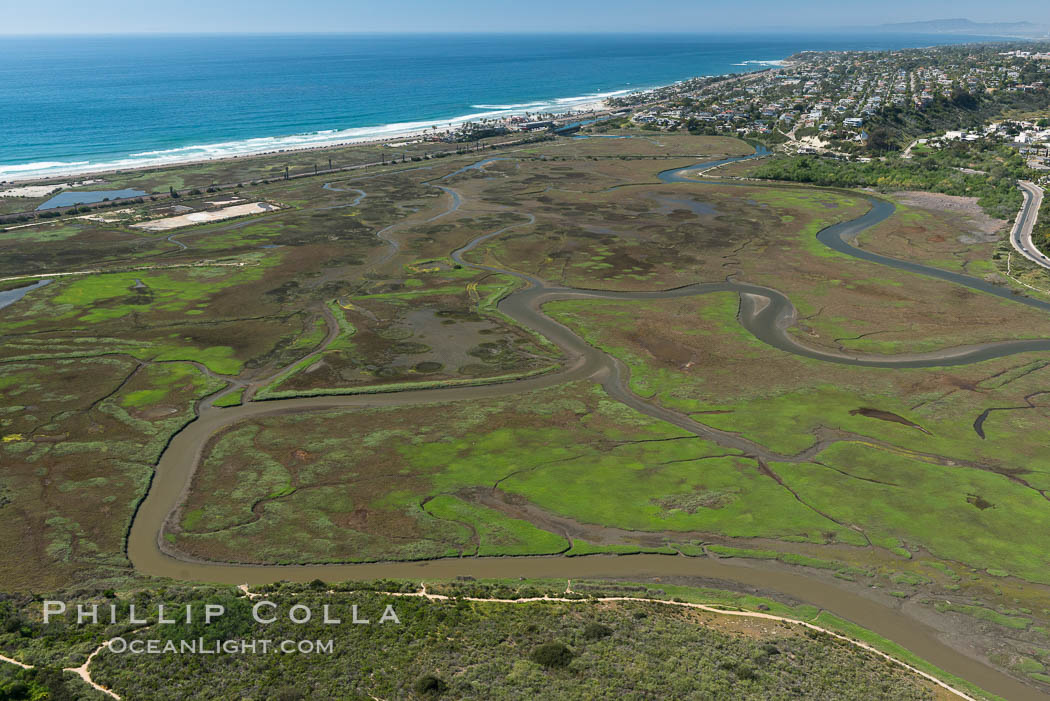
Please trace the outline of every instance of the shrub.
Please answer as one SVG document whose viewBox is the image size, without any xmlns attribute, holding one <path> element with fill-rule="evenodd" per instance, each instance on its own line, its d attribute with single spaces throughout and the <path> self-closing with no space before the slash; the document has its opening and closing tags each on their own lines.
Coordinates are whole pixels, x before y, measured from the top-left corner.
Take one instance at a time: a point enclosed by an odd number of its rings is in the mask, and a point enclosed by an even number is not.
<svg viewBox="0 0 1050 701">
<path fill-rule="evenodd" d="M 781 654 L 776 645 L 767 642 L 763 644 L 751 654 L 751 659 L 753 662 L 761 664 L 769 661 L 771 657 Z"/>
<path fill-rule="evenodd" d="M 613 633 L 612 629 L 606 626 L 595 622 L 591 622 L 586 625 L 582 634 L 584 639 L 589 640 L 598 640 L 609 636 Z"/>
<path fill-rule="evenodd" d="M 3 698 L 15 700 L 26 699 L 30 698 L 30 689 L 28 685 L 21 681 L 15 681 L 4 690 L 0 690 L 0 693 L 4 694 Z"/>
<path fill-rule="evenodd" d="M 424 675 L 416 680 L 413 688 L 416 693 L 421 696 L 437 697 L 447 691 L 448 687 L 447 683 L 438 677 L 431 675 Z"/>
<path fill-rule="evenodd" d="M 541 645 L 535 648 L 530 655 L 530 659 L 534 662 L 542 666 L 549 668 L 559 668 L 568 667 L 574 656 L 571 650 L 565 644 L 558 642 L 549 642 Z"/>
</svg>

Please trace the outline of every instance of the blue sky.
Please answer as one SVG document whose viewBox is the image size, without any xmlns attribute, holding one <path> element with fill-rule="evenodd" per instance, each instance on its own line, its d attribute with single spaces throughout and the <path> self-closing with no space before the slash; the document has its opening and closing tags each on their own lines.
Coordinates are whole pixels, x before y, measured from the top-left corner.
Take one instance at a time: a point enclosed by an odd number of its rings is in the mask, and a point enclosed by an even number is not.
<svg viewBox="0 0 1050 701">
<path fill-rule="evenodd" d="M 876 4 L 844 0 L 309 0 L 177 0 L 173 2 L 143 3 L 139 0 L 48 0 L 44 2 L 0 0 L 0 34 L 263 32 L 444 32 L 649 31 L 705 32 L 727 30 L 801 29 L 807 27 L 836 27 L 943 18 L 967 18 L 976 21 L 1029 21 L 1050 25 L 1050 3 L 1043 0 L 882 0 Z"/>
</svg>

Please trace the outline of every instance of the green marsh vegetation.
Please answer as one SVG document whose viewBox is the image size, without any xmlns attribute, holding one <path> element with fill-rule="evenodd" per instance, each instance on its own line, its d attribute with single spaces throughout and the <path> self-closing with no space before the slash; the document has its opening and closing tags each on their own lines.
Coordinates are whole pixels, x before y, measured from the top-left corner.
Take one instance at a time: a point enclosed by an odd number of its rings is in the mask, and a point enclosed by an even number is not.
<svg viewBox="0 0 1050 701">
<path fill-rule="evenodd" d="M 176 535 L 178 547 L 210 558 L 241 557 L 246 551 L 285 562 L 396 559 L 444 556 L 450 553 L 513 554 L 566 551 L 570 543 L 487 500 L 483 492 L 497 482 L 501 491 L 586 524 L 607 524 L 627 529 L 682 531 L 722 528 L 744 535 L 757 535 L 747 500 L 738 499 L 719 513 L 687 503 L 691 486 L 702 481 L 704 490 L 741 491 L 733 475 L 746 469 L 744 462 L 718 456 L 719 448 L 623 408 L 581 385 L 568 397 L 563 389 L 541 390 L 519 398 L 447 405 L 437 414 L 426 408 L 333 413 L 303 421 L 288 417 L 240 427 L 225 434 L 203 463 L 183 511 L 193 517 Z M 803 539 L 806 525 L 815 538 L 821 523 L 785 501 L 786 517 L 769 527 Z M 782 501 L 777 489 L 755 473 L 749 478 L 759 493 L 747 499 Z M 403 542 L 386 537 L 395 527 Z M 666 494 L 680 492 L 682 505 Z"/>
<path fill-rule="evenodd" d="M 800 309 L 798 334 L 817 345 L 894 352 L 1037 333 L 1038 323 L 1021 311 L 829 252 L 814 237 L 823 226 L 864 213 L 865 202 L 848 194 L 796 187 L 666 186 L 655 181 L 657 171 L 748 148 L 732 140 L 648 133 L 646 139 L 553 140 L 510 154 L 514 159 L 450 179 L 464 199 L 460 210 L 427 222 L 450 207 L 450 198 L 424 182 L 473 161 L 446 159 L 423 171 L 384 172 L 337 183 L 368 192 L 356 207 L 356 193 L 322 190 L 313 178 L 247 186 L 242 196 L 283 202 L 288 208 L 257 218 L 191 228 L 177 237 L 188 249 L 120 225 L 78 220 L 0 234 L 0 263 L 14 275 L 103 266 L 106 274 L 60 279 L 1 312 L 0 453 L 0 527 L 32 533 L 0 570 L 11 586 L 31 590 L 134 576 L 122 551 L 126 529 L 166 440 L 192 417 L 194 402 L 228 384 L 207 372 L 253 382 L 292 366 L 270 390 L 270 397 L 332 394 L 379 386 L 387 390 L 502 380 L 546 371 L 558 361 L 545 343 L 499 314 L 495 304 L 518 283 L 452 265 L 447 254 L 481 234 L 516 225 L 471 254 L 473 259 L 581 287 L 652 290 L 733 276 L 783 290 Z M 850 585 L 879 587 L 890 598 L 951 595 L 958 604 L 1031 619 L 1019 642 L 982 629 L 974 636 L 982 650 L 1005 646 L 1004 667 L 1036 659 L 1049 606 L 1027 581 L 1042 581 L 1040 555 L 1020 540 L 1016 523 L 1041 522 L 1040 406 L 1024 408 L 1023 398 L 1044 389 L 1040 358 L 1020 357 L 947 371 L 866 372 L 785 356 L 758 343 L 736 322 L 737 301 L 731 294 L 656 303 L 565 302 L 546 310 L 628 364 L 636 393 L 784 453 L 803 451 L 829 432 L 848 438 L 804 462 L 765 465 L 627 409 L 586 383 L 503 399 L 271 418 L 235 425 L 215 438 L 167 541 L 173 549 L 206 558 L 286 563 L 537 554 L 584 556 L 639 552 L 752 558 L 768 567 L 797 567 Z M 622 682 L 587 647 L 618 639 L 616 621 L 582 619 L 615 631 L 598 641 L 559 627 L 523 639 L 505 668 L 445 676 L 431 656 L 410 675 L 371 689 L 409 695 L 419 679 L 436 675 L 458 697 L 495 679 L 508 697 L 569 671 L 600 694 Z M 528 660 L 530 649 L 558 641 L 574 652 L 567 668 L 549 670 Z M 748 664 L 758 680 L 715 672 L 758 696 L 789 687 L 765 686 L 763 666 Z M 902 215 L 885 226 L 948 231 L 951 221 Z M 113 685 L 148 696 L 142 675 L 113 669 Z M 340 332 L 323 353 L 304 361 L 326 337 L 325 309 Z M 229 667 L 230 680 L 295 672 Z M 375 231 L 397 224 L 387 232 L 402 248 L 390 261 Z M 979 625 L 1000 626 L 967 610 L 938 613 Z M 198 187 L 183 170 L 145 175 Z M 986 417 L 983 440 L 972 428 L 975 418 L 988 407 L 1003 407 Z M 899 416 L 913 425 L 853 411 L 868 408 Z M 201 678 L 172 667 L 196 694 Z M 246 396 L 237 390 L 217 403 L 232 407 Z M 601 652 L 627 654 L 650 639 Z M 148 263 L 183 267 L 133 271 L 129 267 Z M 952 257 L 950 240 L 930 255 Z M 240 267 L 196 265 L 203 262 L 246 262 Z M 967 521 L 954 535 L 938 526 Z M 962 158 L 937 168 L 973 167 Z M 336 678 L 327 667 L 317 683 Z"/>
<path fill-rule="evenodd" d="M 689 299 L 652 302 L 555 301 L 545 310 L 630 366 L 632 390 L 717 428 L 738 432 L 768 447 L 790 455 L 812 446 L 820 435 L 858 436 L 828 447 L 809 462 L 771 466 L 805 503 L 830 516 L 828 532 L 847 543 L 857 535 L 891 551 L 917 545 L 943 558 L 981 568 L 996 567 L 1028 579 L 1044 580 L 1043 559 L 1037 545 L 1012 538 L 1016 523 L 1040 518 L 1046 500 L 1039 493 L 1047 479 L 1036 458 L 1039 449 L 1030 432 L 1038 413 L 994 413 L 982 439 L 971 425 L 986 406 L 1024 405 L 1023 397 L 1040 386 L 1043 365 L 1035 358 L 992 361 L 952 372 L 950 386 L 938 370 L 886 370 L 836 366 L 783 355 L 755 341 L 735 323 L 736 296 L 725 293 Z M 872 418 L 857 410 L 873 407 L 894 420 Z M 769 520 L 766 536 L 783 538 Z M 729 523 L 724 507 L 715 512 L 721 524 Z M 842 536 L 838 524 L 853 524 L 856 529 Z M 772 501 L 765 511 L 767 520 L 773 514 Z"/>
</svg>

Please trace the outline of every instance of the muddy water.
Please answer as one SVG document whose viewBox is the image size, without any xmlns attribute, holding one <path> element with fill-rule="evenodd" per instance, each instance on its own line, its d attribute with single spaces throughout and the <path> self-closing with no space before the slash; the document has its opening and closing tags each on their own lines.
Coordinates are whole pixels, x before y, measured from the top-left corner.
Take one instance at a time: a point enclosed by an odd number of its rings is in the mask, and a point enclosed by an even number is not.
<svg viewBox="0 0 1050 701">
<path fill-rule="evenodd" d="M 304 398 L 251 403 L 224 409 L 203 406 L 200 417 L 177 434 L 162 456 L 147 494 L 133 520 L 127 543 L 128 555 L 137 570 L 144 574 L 193 581 L 258 584 L 278 580 L 425 579 L 467 575 L 488 578 L 543 577 L 631 579 L 678 576 L 711 578 L 781 594 L 816 605 L 895 641 L 939 667 L 1013 700 L 1043 698 L 1038 692 L 937 640 L 935 631 L 895 609 L 803 573 L 772 566 L 673 556 L 467 558 L 408 563 L 285 566 L 241 565 L 195 561 L 172 551 L 161 535 L 185 494 L 208 440 L 223 428 L 254 418 L 330 410 L 413 405 L 501 397 L 587 378 L 600 382 L 609 395 L 647 415 L 664 420 L 720 444 L 768 460 L 800 461 L 827 445 L 822 443 L 796 456 L 779 455 L 734 434 L 715 430 L 680 414 L 646 402 L 626 389 L 627 370 L 620 362 L 586 343 L 569 329 L 541 313 L 543 303 L 557 299 L 587 298 L 643 300 L 732 291 L 741 295 L 741 323 L 758 338 L 784 351 L 833 362 L 880 367 L 926 367 L 967 363 L 1034 350 L 1050 350 L 1050 340 L 993 343 L 904 356 L 869 356 L 837 354 L 808 347 L 786 333 L 796 314 L 788 298 L 775 290 L 736 282 L 696 285 L 660 292 L 609 292 L 552 287 L 532 276 L 468 262 L 463 256 L 486 240 L 515 227 L 531 224 L 530 220 L 484 235 L 451 255 L 463 265 L 519 277 L 529 285 L 505 298 L 498 307 L 518 322 L 543 334 L 562 349 L 566 359 L 560 372 L 505 384 L 381 394 Z M 855 230 L 840 226 L 836 235 L 854 233 L 884 220 L 893 210 L 877 207 L 856 221 L 864 224 Z M 660 175 L 663 182 L 683 182 L 682 169 Z M 458 207 L 461 200 L 453 188 L 441 188 L 453 197 L 449 213 Z"/>
<path fill-rule="evenodd" d="M 783 595 L 819 606 L 896 642 L 934 665 L 1013 701 L 1045 699 L 1042 694 L 982 663 L 968 657 L 939 641 L 935 630 L 875 601 L 784 568 L 760 567 L 740 562 L 658 555 L 632 555 L 628 556 L 475 558 L 406 563 L 276 567 L 183 564 L 173 561 L 164 574 L 179 579 L 203 579 L 231 584 L 259 584 L 280 580 L 304 582 L 322 578 L 332 581 L 384 579 L 433 580 L 467 575 L 482 578 L 611 578 L 630 581 L 646 580 L 652 577 L 693 577 L 717 580 L 732 588 L 754 589 Z"/>
<path fill-rule="evenodd" d="M 721 160 L 705 162 L 683 168 L 675 168 L 660 172 L 657 176 L 662 183 L 691 183 L 695 184 L 699 181 L 687 177 L 686 173 L 709 169 L 745 160 L 763 157 L 769 155 L 770 151 L 764 146 L 758 145 L 755 149 L 755 153 L 749 156 L 731 157 Z"/>
</svg>

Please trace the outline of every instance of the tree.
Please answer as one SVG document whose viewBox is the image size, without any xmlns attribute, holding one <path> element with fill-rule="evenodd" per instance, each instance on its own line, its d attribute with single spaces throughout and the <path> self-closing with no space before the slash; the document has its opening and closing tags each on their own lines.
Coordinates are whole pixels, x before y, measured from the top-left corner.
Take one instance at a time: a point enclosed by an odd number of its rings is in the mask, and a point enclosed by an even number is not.
<svg viewBox="0 0 1050 701">
<path fill-rule="evenodd" d="M 975 96 L 965 90 L 958 88 L 954 88 L 952 92 L 950 100 L 951 104 L 958 108 L 970 111 L 976 110 L 978 106 L 978 102 Z"/>
<path fill-rule="evenodd" d="M 895 150 L 896 146 L 890 131 L 883 127 L 879 127 L 872 130 L 869 134 L 867 145 L 869 151 L 876 153 L 885 153 Z"/>
</svg>

